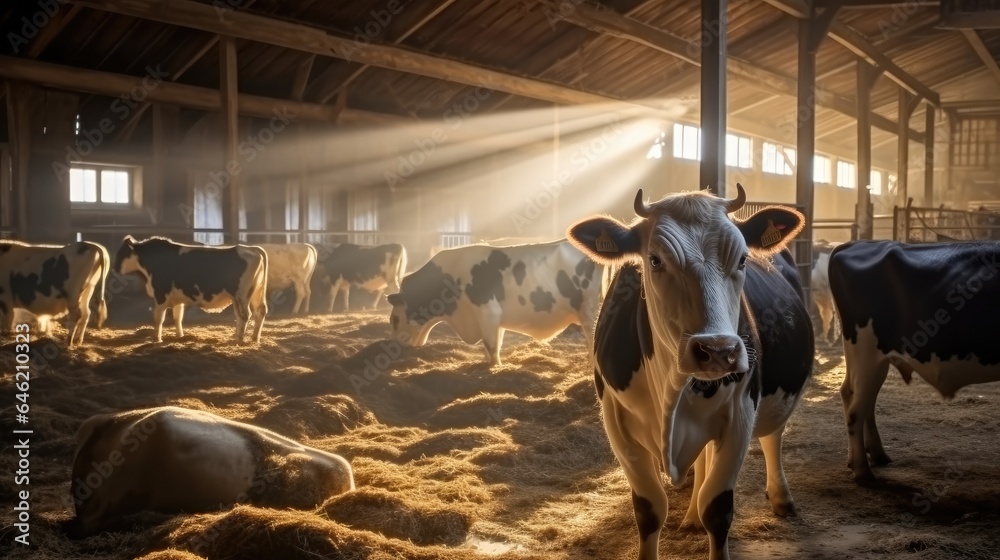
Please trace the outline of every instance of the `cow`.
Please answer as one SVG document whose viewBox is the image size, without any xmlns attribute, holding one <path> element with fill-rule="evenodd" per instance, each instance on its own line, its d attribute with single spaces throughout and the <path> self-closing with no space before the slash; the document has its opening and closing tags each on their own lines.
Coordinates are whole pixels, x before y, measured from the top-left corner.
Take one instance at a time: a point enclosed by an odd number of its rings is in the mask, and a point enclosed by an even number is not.
<svg viewBox="0 0 1000 560">
<path fill-rule="evenodd" d="M 327 498 L 356 489 L 350 463 L 341 456 L 304 445 L 267 429 L 226 419 L 211 413 L 172 406 L 161 407 L 92 416 L 84 421 L 77 432 L 70 490 L 76 516 L 64 527 L 71 536 L 84 537 L 105 529 L 124 516 L 143 511 L 167 513 L 192 513 L 213 511 L 240 503 L 247 503 L 264 507 L 312 509 Z"/>
<path fill-rule="evenodd" d="M 819 333 L 821 339 L 831 344 L 836 343 L 840 333 L 835 329 L 836 323 L 835 307 L 830 289 L 828 271 L 831 251 L 840 244 L 828 242 L 824 240 L 819 240 L 813 244 L 813 267 L 811 271 L 811 281 L 810 286 L 813 302 L 818 312 L 821 329 Z"/>
<path fill-rule="evenodd" d="M 235 344 L 243 344 L 248 324 L 251 318 L 255 320 L 253 341 L 259 344 L 264 319 L 268 311 L 266 298 L 268 267 L 267 253 L 258 246 L 238 245 L 212 247 L 178 243 L 164 237 L 153 237 L 140 241 L 127 234 L 116 256 L 115 271 L 120 274 L 138 274 L 144 281 L 147 293 L 153 300 L 154 340 L 162 343 L 162 326 L 167 310 L 172 308 L 177 336 L 183 337 L 183 315 L 185 305 L 194 305 L 208 312 L 219 313 L 233 303 L 237 322 L 235 337 Z"/>
<path fill-rule="evenodd" d="M 431 330 L 439 323 L 445 322 L 468 344 L 483 342 L 490 367 L 502 365 L 500 352 L 505 330 L 511 330 L 545 341 L 574 323 L 583 326 L 589 345 L 593 338 L 593 326 L 602 293 L 601 286 L 602 271 L 599 266 L 564 239 L 549 242 L 499 247 L 482 244 L 469 245 L 440 251 L 421 268 L 403 278 L 400 291 L 387 298 L 391 305 L 390 324 L 394 336 L 404 344 L 419 347 L 426 344 Z"/>
<path fill-rule="evenodd" d="M 831 253 L 830 284 L 842 325 L 847 373 L 841 387 L 848 437 L 848 465 L 857 483 L 870 485 L 876 481 L 870 465 L 882 466 L 892 462 L 884 448 L 875 420 L 875 400 L 892 364 L 909 384 L 914 371 L 949 400 L 965 385 L 1000 380 L 1000 352 L 994 336 L 1000 325 L 996 311 L 1000 306 L 1000 243 L 972 241 L 934 244 L 907 244 L 889 241 L 853 241 L 837 248 Z"/>
<path fill-rule="evenodd" d="M 91 316 L 90 303 L 96 289 L 98 299 L 97 312 L 97 327 L 101 327 L 108 316 L 105 295 L 106 280 L 110 269 L 110 258 L 107 250 L 98 243 L 82 241 L 63 245 L 36 245 L 4 239 L 0 244 L 0 315 L 4 316 L 6 329 L 14 331 L 15 309 L 25 310 L 38 317 L 40 325 L 47 325 L 49 319 L 68 314 L 69 323 L 67 345 L 72 347 L 83 343 L 87 326 Z"/>
<path fill-rule="evenodd" d="M 292 243 L 290 244 L 257 244 L 268 254 L 268 265 L 267 286 L 268 290 L 283 290 L 293 286 L 295 290 L 295 302 L 291 313 L 298 314 L 301 308 L 303 313 L 308 313 L 311 294 L 311 281 L 317 262 L 317 251 L 314 246 L 306 243 Z"/>
<path fill-rule="evenodd" d="M 726 216 L 744 206 L 747 194 L 738 183 L 736 199 L 723 199 L 702 191 L 672 194 L 654 203 L 645 203 L 640 188 L 633 203 L 637 217 L 630 225 L 602 215 L 582 220 L 569 228 L 568 237 L 595 261 L 606 264 L 623 263 L 606 295 L 598 315 L 594 345 L 595 383 L 607 436 L 630 486 L 640 542 L 639 560 L 657 560 L 659 535 L 667 514 L 667 496 L 659 478 L 661 467 L 675 486 L 685 481 L 689 467 L 694 466 L 693 494 L 683 523 L 707 530 L 711 560 L 728 559 L 728 534 L 733 515 L 733 490 L 752 437 L 760 438 L 767 469 L 766 495 L 776 516 L 796 515 L 782 466 L 781 444 L 784 427 L 811 376 L 814 357 L 813 332 L 795 263 L 786 247 L 804 226 L 804 217 L 793 209 L 770 205 L 742 221 Z"/>
<path fill-rule="evenodd" d="M 344 295 L 344 309 L 349 311 L 351 286 L 357 286 L 376 293 L 373 308 L 378 306 L 384 293 L 398 293 L 402 279 L 407 267 L 407 252 L 402 245 L 394 243 L 371 247 L 346 243 L 337 245 L 319 246 L 319 262 L 317 266 L 317 275 L 323 286 L 329 289 L 328 313 L 332 313 L 337 294 L 342 291 Z"/>
</svg>

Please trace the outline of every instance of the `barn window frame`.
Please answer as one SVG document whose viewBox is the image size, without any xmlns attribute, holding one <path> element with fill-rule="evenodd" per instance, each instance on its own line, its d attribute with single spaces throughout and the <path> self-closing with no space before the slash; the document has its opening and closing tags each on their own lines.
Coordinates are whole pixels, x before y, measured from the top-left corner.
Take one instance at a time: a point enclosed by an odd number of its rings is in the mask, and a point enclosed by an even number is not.
<svg viewBox="0 0 1000 560">
<path fill-rule="evenodd" d="M 857 189 L 857 170 L 856 163 L 847 160 L 839 159 L 837 162 L 837 174 L 836 181 L 838 187 L 852 189 Z"/>
<path fill-rule="evenodd" d="M 700 161 L 701 157 L 701 134 L 700 127 L 676 122 L 673 126 L 673 155 L 675 158 L 693 161 Z"/>
<path fill-rule="evenodd" d="M 66 179 L 69 191 L 67 195 L 71 204 L 71 208 L 104 211 L 128 211 L 141 207 L 141 167 L 129 165 L 85 162 L 74 162 L 70 164 Z M 124 174 L 126 185 L 110 185 L 111 176 L 120 178 Z M 78 181 L 83 180 L 89 183 L 85 178 L 88 174 L 92 174 L 92 185 L 79 185 Z M 88 186 L 92 186 L 93 192 L 89 192 Z"/>
<path fill-rule="evenodd" d="M 832 172 L 832 159 L 828 156 L 821 154 L 814 154 L 814 175 L 813 179 L 814 183 L 830 185 L 833 181 Z"/>
<path fill-rule="evenodd" d="M 765 141 L 762 148 L 762 172 L 777 175 L 789 176 L 793 175 L 796 161 L 796 153 L 795 149 L 774 143 Z"/>
<path fill-rule="evenodd" d="M 727 133 L 726 138 L 726 145 L 725 160 L 726 166 L 741 169 L 753 169 L 753 140 L 749 137 L 737 134 Z"/>
</svg>

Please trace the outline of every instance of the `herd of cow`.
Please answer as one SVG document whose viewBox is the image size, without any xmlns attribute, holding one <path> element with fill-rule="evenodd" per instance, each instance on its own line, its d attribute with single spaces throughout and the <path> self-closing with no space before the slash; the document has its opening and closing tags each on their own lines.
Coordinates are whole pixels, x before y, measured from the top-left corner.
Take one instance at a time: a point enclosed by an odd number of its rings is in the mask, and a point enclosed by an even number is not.
<svg viewBox="0 0 1000 560">
<path fill-rule="evenodd" d="M 675 193 L 650 204 L 636 194 L 634 220 L 629 224 L 599 215 L 570 226 L 566 240 L 503 247 L 479 244 L 441 251 L 408 276 L 403 247 L 358 248 L 320 255 L 308 244 L 212 247 L 178 244 L 159 237 L 141 241 L 126 237 L 113 265 L 121 274 L 139 273 L 153 299 L 157 341 L 166 309 L 173 309 L 179 335 L 185 304 L 218 311 L 233 303 L 238 321 L 236 342 L 241 342 L 250 319 L 255 318 L 254 339 L 259 341 L 268 288 L 295 287 L 295 310 L 308 309 L 311 271 L 323 269 L 332 291 L 355 285 L 389 293 L 391 335 L 415 347 L 425 344 L 434 325 L 445 322 L 467 343 L 483 342 L 490 365 L 499 365 L 503 333 L 509 329 L 545 340 L 574 322 L 584 327 L 608 439 L 630 485 L 640 543 L 639 560 L 655 560 L 668 505 L 661 470 L 677 485 L 694 469 L 694 489 L 684 522 L 707 531 L 711 559 L 728 558 L 728 535 L 733 516 L 733 490 L 752 438 L 759 438 L 767 466 L 766 494 L 776 516 L 796 514 L 782 466 L 782 433 L 814 370 L 814 332 L 797 270 L 787 245 L 807 224 L 796 210 L 772 205 L 741 221 L 729 216 L 746 204 L 745 190 L 738 184 L 736 199 L 723 199 L 704 192 Z M 994 310 L 1000 302 L 1000 242 L 976 242 L 915 245 L 884 241 L 860 241 L 818 248 L 811 286 L 825 339 L 838 315 L 848 371 L 841 389 L 849 442 L 849 466 L 859 484 L 875 481 L 870 465 L 889 462 L 874 420 L 875 401 L 891 363 L 908 383 L 915 372 L 948 398 L 968 384 L 1000 380 L 1000 351 L 990 339 L 1000 323 Z M 72 477 L 78 528 L 85 534 L 99 529 L 111 518 L 140 510 L 201 511 L 241 501 L 299 508 L 355 487 L 349 464 L 337 456 L 298 444 L 273 432 L 200 413 L 169 407 L 93 417 L 80 430 Z M 90 297 L 109 269 L 108 252 L 92 242 L 42 248 L 6 241 L 0 245 L 0 312 L 9 314 L 14 306 L 50 315 L 69 310 L 71 344 L 82 343 Z M 96 465 L 152 417 L 169 428 L 160 432 L 159 448 L 118 484 L 86 485 Z M 282 463 L 295 465 L 325 490 L 308 499 L 290 489 L 253 493 L 251 481 Z M 189 489 L 164 470 L 164 448 L 184 450 L 184 479 L 204 482 Z M 108 314 L 100 297 L 98 323 Z"/>
</svg>

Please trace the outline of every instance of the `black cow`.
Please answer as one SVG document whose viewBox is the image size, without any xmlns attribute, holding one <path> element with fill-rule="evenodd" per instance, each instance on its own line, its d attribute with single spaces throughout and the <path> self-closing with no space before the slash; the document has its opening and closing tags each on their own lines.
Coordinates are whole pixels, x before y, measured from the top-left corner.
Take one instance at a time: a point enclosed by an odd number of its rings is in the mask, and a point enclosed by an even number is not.
<svg viewBox="0 0 1000 560">
<path fill-rule="evenodd" d="M 344 309 L 349 309 L 350 286 L 357 286 L 376 293 L 372 308 L 377 307 L 386 291 L 391 294 L 398 293 L 407 265 L 407 252 L 402 245 L 393 243 L 371 247 L 346 243 L 337 245 L 317 245 L 318 260 L 314 276 L 322 286 L 329 290 L 329 298 L 328 313 L 332 313 L 338 291 L 344 293 Z"/>
<path fill-rule="evenodd" d="M 728 558 L 728 535 L 733 516 L 733 489 L 752 437 L 760 438 L 767 466 L 767 492 L 774 514 L 785 517 L 795 512 L 781 464 L 781 440 L 785 424 L 796 406 L 812 370 L 814 345 L 811 321 L 806 310 L 796 267 L 785 247 L 804 226 L 803 216 L 790 208 L 767 207 L 744 221 L 734 221 L 727 215 L 740 209 L 747 199 L 741 185 L 736 200 L 725 200 L 703 192 L 675 194 L 647 206 L 639 190 L 635 200 L 637 220 L 628 225 L 606 217 L 593 217 L 570 227 L 569 238 L 596 261 L 605 264 L 627 261 L 615 277 L 599 313 L 595 336 L 595 379 L 608 438 L 630 485 L 640 540 L 639 560 L 657 560 L 659 535 L 667 512 L 667 497 L 659 479 L 661 467 L 677 485 L 695 464 L 694 490 L 684 523 L 703 527 L 709 534 L 711 559 Z"/>
<path fill-rule="evenodd" d="M 147 293 L 154 301 L 155 341 L 162 342 L 162 326 L 167 310 L 172 308 L 178 337 L 183 337 L 183 314 L 185 305 L 195 305 L 209 312 L 220 312 L 233 303 L 237 321 L 235 341 L 238 345 L 243 343 L 247 326 L 252 316 L 255 320 L 253 340 L 259 344 L 264 318 L 268 310 L 266 299 L 268 264 L 266 252 L 261 247 L 242 245 L 216 247 L 177 243 L 169 239 L 156 236 L 139 242 L 129 235 L 125 237 L 116 257 L 115 270 L 121 274 L 137 273 L 144 279 Z"/>
<path fill-rule="evenodd" d="M 874 417 L 876 399 L 891 364 L 899 370 L 905 381 L 910 382 L 914 371 L 947 398 L 952 398 L 959 389 L 970 384 L 1000 380 L 1000 347 L 995 339 L 1000 326 L 1000 274 L 1000 244 L 988 242 L 967 242 L 928 244 L 909 244 L 887 241 L 856 241 L 840 246 L 832 252 L 830 266 L 830 285 L 842 323 L 847 373 L 841 389 L 849 439 L 849 465 L 858 483 L 872 483 L 875 479 L 865 452 L 870 453 L 872 464 L 883 465 L 890 462 L 882 443 Z"/>
</svg>

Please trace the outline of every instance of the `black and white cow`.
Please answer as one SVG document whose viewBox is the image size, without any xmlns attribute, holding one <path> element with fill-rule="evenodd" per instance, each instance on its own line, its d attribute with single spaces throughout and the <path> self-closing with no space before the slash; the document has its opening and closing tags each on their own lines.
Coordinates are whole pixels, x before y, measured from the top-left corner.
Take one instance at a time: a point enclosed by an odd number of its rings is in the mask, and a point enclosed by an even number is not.
<svg viewBox="0 0 1000 560">
<path fill-rule="evenodd" d="M 182 244 L 157 236 L 138 242 L 131 235 L 125 237 L 116 257 L 115 270 L 121 274 L 136 273 L 144 279 L 147 294 L 154 299 L 153 313 L 156 342 L 162 342 L 162 326 L 167 310 L 172 308 L 177 336 L 183 337 L 183 315 L 185 305 L 194 305 L 206 311 L 218 313 L 233 304 L 237 322 L 235 342 L 242 345 L 251 316 L 255 321 L 253 339 L 255 343 L 259 343 L 263 324 L 268 308 L 266 300 L 268 261 L 266 252 L 261 247 L 242 245 L 213 247 Z"/>
<path fill-rule="evenodd" d="M 77 516 L 65 526 L 72 536 L 83 537 L 107 527 L 123 516 L 143 511 L 170 513 L 192 513 L 213 511 L 240 503 L 279 508 L 314 508 L 328 498 L 355 489 L 352 467 L 343 457 L 308 446 L 257 426 L 232 421 L 207 412 L 169 406 L 97 415 L 86 419 L 78 430 L 70 488 Z"/>
<path fill-rule="evenodd" d="M 268 290 L 283 290 L 293 286 L 295 293 L 295 302 L 291 313 L 298 314 L 301 308 L 303 313 L 308 313 L 311 294 L 311 279 L 314 273 L 317 262 L 317 250 L 313 245 L 305 243 L 291 243 L 287 244 L 257 244 L 268 254 L 268 267 L 267 286 Z"/>
<path fill-rule="evenodd" d="M 875 420 L 875 404 L 878 393 L 887 376 L 889 365 L 894 365 L 907 383 L 915 372 L 947 398 L 952 398 L 959 389 L 967 385 L 1000 380 L 1000 350 L 995 335 L 1000 328 L 1000 244 L 993 242 L 966 242 L 912 245 L 888 241 L 857 241 L 842 245 L 832 252 L 830 268 L 831 289 L 842 323 L 847 372 L 841 388 L 849 441 L 849 465 L 857 482 L 866 484 L 875 481 L 866 452 L 876 466 L 891 462 L 882 444 Z"/>
<path fill-rule="evenodd" d="M 393 306 L 390 319 L 393 334 L 405 344 L 423 347 L 434 325 L 445 322 L 468 344 L 483 342 L 491 366 L 501 364 L 500 353 L 504 332 L 509 329 L 545 341 L 574 323 L 583 326 L 589 342 L 593 339 L 593 325 L 602 294 L 600 267 L 564 239 L 553 242 L 500 247 L 478 244 L 442 250 L 418 270 L 404 277 L 399 293 L 387 298 Z"/>
<path fill-rule="evenodd" d="M 776 516 L 794 515 L 795 511 L 782 468 L 781 443 L 784 426 L 799 401 L 812 370 L 814 345 L 811 321 L 804 305 L 797 269 L 785 247 L 804 225 L 803 216 L 790 208 L 767 207 L 741 222 L 726 216 L 742 207 L 746 199 L 741 185 L 736 200 L 725 200 L 704 192 L 676 193 L 650 205 L 643 202 L 641 189 L 634 200 L 637 219 L 628 225 L 607 217 L 592 217 L 570 227 L 569 238 L 599 263 L 625 262 L 609 289 L 599 313 L 595 335 L 595 381 L 611 446 L 630 483 L 640 542 L 639 560 L 657 560 L 659 534 L 667 514 L 667 497 L 660 480 L 661 464 L 674 485 L 683 480 L 692 464 L 695 468 L 694 488 L 684 523 L 704 527 L 710 538 L 710 559 L 728 558 L 728 535 L 733 515 L 733 490 L 752 437 L 759 437 L 767 465 L 767 495 Z"/>
<path fill-rule="evenodd" d="M 317 267 L 317 277 L 329 291 L 328 313 L 332 313 L 337 294 L 342 291 L 344 295 L 344 309 L 349 310 L 350 286 L 357 286 L 376 293 L 373 308 L 378 306 L 384 293 L 398 293 L 407 265 L 407 252 L 403 246 L 395 243 L 376 246 L 362 246 L 346 243 L 337 245 L 319 245 L 319 261 Z"/>
<path fill-rule="evenodd" d="M 824 240 L 819 240 L 813 244 L 813 267 L 811 273 L 811 281 L 810 286 L 813 303 L 818 311 L 821 328 L 819 333 L 820 339 L 830 343 L 838 342 L 839 337 L 839 331 L 834 329 L 836 320 L 836 310 L 834 304 L 829 282 L 829 273 L 830 253 L 840 244 L 828 242 Z"/>
<path fill-rule="evenodd" d="M 91 316 L 90 303 L 95 290 L 98 295 L 97 325 L 100 329 L 107 317 L 105 286 L 110 264 L 108 252 L 102 245 L 91 242 L 77 242 L 64 245 L 32 245 L 16 241 L 0 240 L 0 313 L 8 330 L 14 330 L 15 309 L 23 309 L 38 317 L 40 324 L 45 325 L 51 319 L 67 314 L 70 323 L 67 344 L 73 346 L 83 343 L 87 325 Z"/>
</svg>

